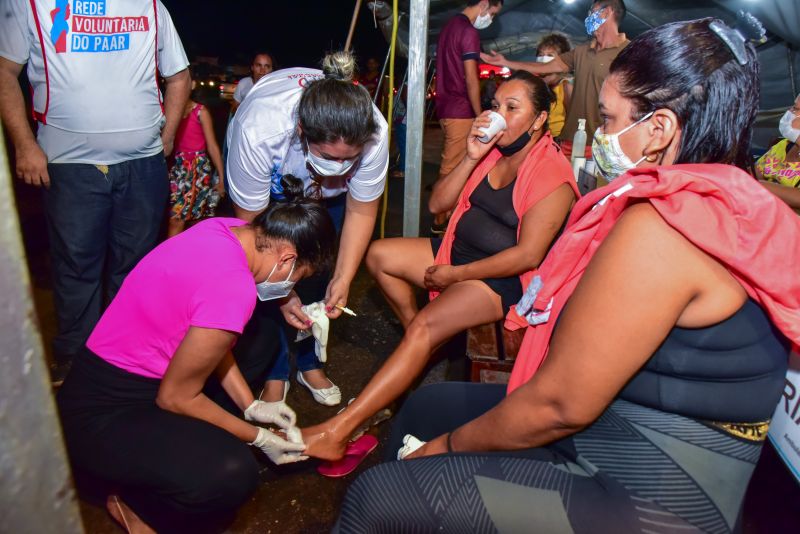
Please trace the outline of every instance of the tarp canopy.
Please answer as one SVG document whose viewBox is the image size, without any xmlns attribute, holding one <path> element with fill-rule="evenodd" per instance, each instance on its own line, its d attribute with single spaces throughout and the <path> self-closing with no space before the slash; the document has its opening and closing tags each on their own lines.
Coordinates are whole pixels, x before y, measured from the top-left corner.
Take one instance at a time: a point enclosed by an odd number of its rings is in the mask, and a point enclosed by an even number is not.
<svg viewBox="0 0 800 534">
<path fill-rule="evenodd" d="M 775 130 L 778 114 L 789 107 L 800 87 L 800 58 L 795 52 L 800 45 L 800 0 L 626 0 L 627 16 L 620 27 L 631 39 L 650 28 L 669 22 L 707 17 L 716 17 L 733 24 L 738 10 L 745 10 L 757 16 L 767 30 L 768 41 L 758 47 L 761 69 L 761 108 L 765 111 L 759 121 L 761 127 L 754 140 L 755 145 L 765 146 L 769 139 L 769 131 Z M 591 0 L 577 0 L 570 4 L 563 0 L 505 0 L 504 7 L 489 28 L 480 32 L 483 50 L 497 50 L 505 54 L 509 59 L 534 61 L 535 46 L 541 36 L 552 31 L 564 32 L 576 44 L 587 41 L 583 21 L 591 4 Z M 429 57 L 434 57 L 438 33 L 447 20 L 464 8 L 467 3 L 463 0 L 430 0 L 428 48 Z M 399 0 L 400 19 L 398 51 L 403 54 L 407 53 L 409 0 Z M 386 35 L 391 29 L 391 18 L 385 14 L 390 13 L 391 3 L 383 0 L 368 2 L 367 9 L 376 9 L 376 16 Z"/>
</svg>

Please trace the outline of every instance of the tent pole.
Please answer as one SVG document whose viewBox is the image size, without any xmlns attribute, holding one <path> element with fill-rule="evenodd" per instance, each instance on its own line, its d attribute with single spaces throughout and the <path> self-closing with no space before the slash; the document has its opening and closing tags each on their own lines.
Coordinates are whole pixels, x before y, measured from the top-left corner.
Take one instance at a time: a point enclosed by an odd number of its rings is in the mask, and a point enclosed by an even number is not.
<svg viewBox="0 0 800 534">
<path fill-rule="evenodd" d="M 374 96 L 373 97 L 373 103 L 377 104 L 379 95 L 381 95 L 384 87 L 384 77 L 390 60 L 392 48 L 391 42 L 387 51 L 387 54 L 381 70 L 380 75 L 378 87 Z M 382 112 L 385 111 L 381 109 Z"/>
<path fill-rule="evenodd" d="M 352 17 L 351 22 L 344 49 L 345 51 L 349 51 L 351 46 L 352 39 L 354 32 L 362 0 L 356 0 L 354 11 Z"/>
<path fill-rule="evenodd" d="M 628 16 L 634 19 L 648 27 L 650 29 L 655 28 L 652 24 L 645 20 L 640 17 L 628 9 L 627 12 L 627 16 Z"/>
<path fill-rule="evenodd" d="M 404 194 L 403 237 L 419 237 L 423 138 L 425 121 L 426 58 L 429 8 L 429 0 L 410 0 L 409 30 L 408 77 L 407 112 L 407 128 L 406 167 L 404 186 Z"/>
<path fill-rule="evenodd" d="M 786 42 L 788 60 L 789 74 L 790 81 L 792 94 L 791 96 L 792 102 L 797 97 L 798 93 L 797 89 L 795 68 L 794 67 L 795 51 L 791 44 L 787 43 Z"/>
</svg>

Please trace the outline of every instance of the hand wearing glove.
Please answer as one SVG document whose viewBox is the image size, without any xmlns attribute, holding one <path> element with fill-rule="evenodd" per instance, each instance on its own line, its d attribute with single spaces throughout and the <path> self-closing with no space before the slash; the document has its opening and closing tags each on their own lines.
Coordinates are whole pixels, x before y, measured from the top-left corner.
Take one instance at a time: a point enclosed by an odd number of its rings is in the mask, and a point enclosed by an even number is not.
<svg viewBox="0 0 800 534">
<path fill-rule="evenodd" d="M 274 433 L 264 428 L 259 428 L 257 438 L 249 444 L 255 446 L 263 451 L 271 461 L 278 465 L 300 461 L 308 459 L 308 456 L 300 454 L 307 448 L 303 442 L 295 443 L 286 440 Z"/>
<path fill-rule="evenodd" d="M 270 402 L 263 401 L 256 399 L 244 412 L 245 420 L 270 424 L 274 424 L 283 429 L 287 430 L 295 426 L 296 422 L 296 414 L 284 401 Z"/>
</svg>

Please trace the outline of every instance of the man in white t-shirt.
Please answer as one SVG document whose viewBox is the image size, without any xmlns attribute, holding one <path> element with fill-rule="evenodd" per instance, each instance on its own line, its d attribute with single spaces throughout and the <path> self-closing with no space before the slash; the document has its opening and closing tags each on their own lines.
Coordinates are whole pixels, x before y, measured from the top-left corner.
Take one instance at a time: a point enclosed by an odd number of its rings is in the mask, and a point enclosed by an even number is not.
<svg viewBox="0 0 800 534">
<path fill-rule="evenodd" d="M 88 336 L 100 316 L 104 299 L 110 302 L 130 269 L 155 245 L 168 196 L 168 181 L 164 153 L 169 153 L 191 85 L 186 55 L 167 11 L 159 0 L 50 0 L 4 0 L 0 28 L 0 115 L 15 148 L 16 175 L 27 183 L 43 189 L 50 242 L 58 332 L 53 344 L 57 366 L 54 379 L 67 368 L 73 356 L 82 350 Z M 33 114 L 38 126 L 35 137 L 27 119 L 22 92 L 17 78 L 25 64 L 33 95 Z M 158 75 L 165 77 L 166 96 L 162 101 Z"/>
<path fill-rule="evenodd" d="M 233 99 L 231 106 L 231 111 L 233 114 L 256 83 L 264 76 L 272 72 L 274 68 L 274 62 L 271 55 L 266 52 L 259 52 L 254 57 L 250 67 L 251 75 L 241 79 L 238 83 L 234 92 Z"/>
</svg>

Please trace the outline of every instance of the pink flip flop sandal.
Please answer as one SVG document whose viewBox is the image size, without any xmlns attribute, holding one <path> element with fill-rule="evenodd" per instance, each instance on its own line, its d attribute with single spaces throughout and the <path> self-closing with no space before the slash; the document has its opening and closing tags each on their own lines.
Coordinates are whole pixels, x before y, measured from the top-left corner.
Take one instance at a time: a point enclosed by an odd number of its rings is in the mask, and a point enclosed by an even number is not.
<svg viewBox="0 0 800 534">
<path fill-rule="evenodd" d="M 369 434 L 365 434 L 353 442 L 348 443 L 344 457 L 338 461 L 330 462 L 324 461 L 318 466 L 317 471 L 322 475 L 327 477 L 336 478 L 342 477 L 347 475 L 354 471 L 358 466 L 378 445 L 378 439 Z"/>
</svg>

